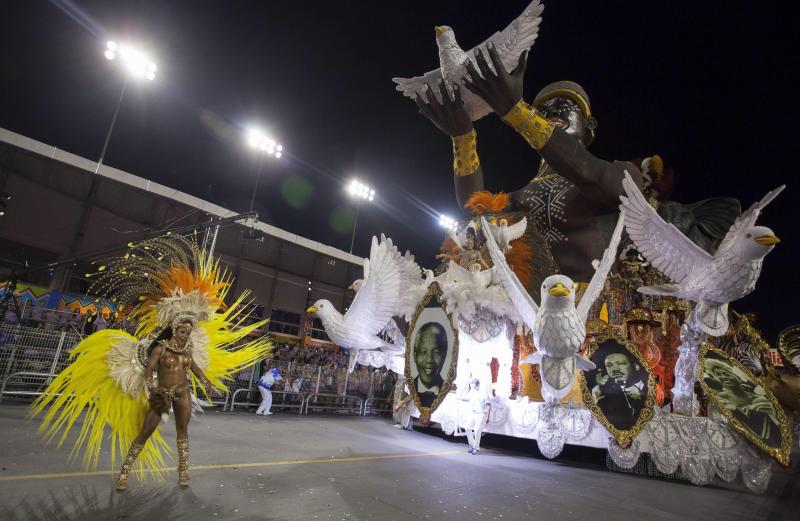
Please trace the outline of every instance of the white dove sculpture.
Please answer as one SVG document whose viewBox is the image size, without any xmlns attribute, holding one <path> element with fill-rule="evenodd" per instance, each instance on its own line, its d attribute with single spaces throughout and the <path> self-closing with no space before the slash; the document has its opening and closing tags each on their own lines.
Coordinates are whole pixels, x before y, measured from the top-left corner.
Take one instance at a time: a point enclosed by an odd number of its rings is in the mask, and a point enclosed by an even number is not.
<svg viewBox="0 0 800 521">
<path fill-rule="evenodd" d="M 541 307 L 537 305 L 507 263 L 504 255 L 491 233 L 486 235 L 486 243 L 494 265 L 496 275 L 518 312 L 525 325 L 532 331 L 537 351 L 520 362 L 539 364 L 544 396 L 549 403 L 553 403 L 568 394 L 571 388 L 576 365 L 581 370 L 595 369 L 595 364 L 577 354 L 585 339 L 586 334 L 585 325 L 590 309 L 603 290 L 605 280 L 616 258 L 616 253 L 623 231 L 623 218 L 621 214 L 609 244 L 581 300 L 576 307 L 574 284 L 569 277 L 562 275 L 551 275 L 544 280 L 541 289 Z M 485 227 L 489 223 L 483 218 Z"/>
<path fill-rule="evenodd" d="M 480 288 L 485 288 L 492 283 L 494 270 L 493 268 L 483 270 L 481 265 L 476 263 L 468 269 L 461 266 L 457 263 L 451 260 L 449 263 L 447 271 L 442 275 L 446 284 L 451 284 L 468 285 Z"/>
<path fill-rule="evenodd" d="M 504 30 L 497 32 L 481 44 L 466 52 L 458 44 L 453 30 L 447 26 L 436 27 L 436 40 L 439 51 L 440 67 L 421 76 L 409 78 L 392 78 L 397 85 L 396 89 L 408 97 L 415 98 L 419 96 L 429 101 L 427 95 L 437 95 L 428 93 L 428 84 L 436 85 L 443 79 L 450 93 L 453 83 L 460 86 L 465 108 L 473 122 L 492 112 L 491 108 L 480 98 L 464 87 L 464 78 L 467 74 L 466 63 L 467 59 L 475 60 L 475 52 L 478 48 L 488 57 L 487 45 L 490 41 L 496 49 L 503 65 L 508 72 L 517 67 L 521 54 L 533 45 L 537 37 L 543 8 L 539 0 L 533 0 L 525 9 L 520 16 L 510 23 Z"/>
<path fill-rule="evenodd" d="M 695 313 L 701 329 L 710 336 L 720 336 L 728 330 L 728 303 L 743 297 L 753 291 L 761 271 L 763 260 L 779 240 L 769 228 L 755 225 L 761 210 L 784 189 L 785 185 L 772 190 L 736 219 L 713 256 L 696 245 L 674 226 L 664 221 L 647 201 L 626 171 L 623 186 L 627 196 L 621 196 L 621 207 L 625 212 L 625 224 L 627 231 L 640 253 L 656 268 L 675 283 L 641 287 L 637 290 L 644 294 L 687 299 L 697 303 Z"/>
<path fill-rule="evenodd" d="M 398 255 L 394 257 L 400 278 L 400 288 L 401 296 L 396 316 L 401 316 L 409 322 L 413 316 L 417 306 L 426 293 L 429 282 L 422 278 L 423 272 L 419 265 L 415 261 L 415 257 L 407 250 L 403 256 Z M 371 268 L 371 259 L 365 259 L 363 266 L 363 278 L 355 280 L 349 288 L 358 293 L 369 279 Z M 391 245 L 391 239 L 387 239 L 382 233 L 381 242 L 387 241 Z"/>
<path fill-rule="evenodd" d="M 351 369 L 359 349 L 382 349 L 387 352 L 403 350 L 401 347 L 385 341 L 377 336 L 392 318 L 401 312 L 403 300 L 403 291 L 400 265 L 403 258 L 391 240 L 382 236 L 381 243 L 373 236 L 369 261 L 369 272 L 347 311 L 343 316 L 326 298 L 317 301 L 306 311 L 317 315 L 330 339 L 336 344 L 351 350 Z"/>
<path fill-rule="evenodd" d="M 499 219 L 498 224 L 494 225 L 490 224 L 490 231 L 502 252 L 506 253 L 513 247 L 509 246 L 511 242 L 518 239 L 524 235 L 527 227 L 527 218 L 524 217 L 519 221 L 509 227 L 507 219 Z"/>
</svg>

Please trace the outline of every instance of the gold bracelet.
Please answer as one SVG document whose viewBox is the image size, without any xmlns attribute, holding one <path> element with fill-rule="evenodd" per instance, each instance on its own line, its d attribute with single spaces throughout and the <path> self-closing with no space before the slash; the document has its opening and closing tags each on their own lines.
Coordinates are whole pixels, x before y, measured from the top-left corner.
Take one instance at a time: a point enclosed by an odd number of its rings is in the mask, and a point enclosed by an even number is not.
<svg viewBox="0 0 800 521">
<path fill-rule="evenodd" d="M 531 146 L 537 150 L 543 148 L 552 135 L 554 127 L 554 125 L 541 116 L 536 109 L 524 102 L 524 100 L 521 100 L 501 119 L 507 124 L 516 130 Z"/>
<path fill-rule="evenodd" d="M 452 137 L 454 162 L 453 167 L 455 175 L 459 177 L 468 176 L 474 174 L 480 166 L 480 162 L 477 153 L 477 134 L 474 128 L 468 133 L 460 136 Z"/>
</svg>

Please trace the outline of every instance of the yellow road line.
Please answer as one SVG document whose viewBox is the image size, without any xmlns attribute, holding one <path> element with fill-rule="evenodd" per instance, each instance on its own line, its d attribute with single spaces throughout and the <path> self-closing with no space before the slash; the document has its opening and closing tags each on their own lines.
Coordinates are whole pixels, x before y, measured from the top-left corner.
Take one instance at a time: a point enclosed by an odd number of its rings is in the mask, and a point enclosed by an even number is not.
<svg viewBox="0 0 800 521">
<path fill-rule="evenodd" d="M 385 460 L 435 456 L 443 456 L 463 453 L 461 449 L 423 453 L 390 454 L 371 456 L 361 456 L 338 458 L 324 458 L 300 460 L 272 461 L 263 462 L 220 464 L 191 466 L 190 469 L 194 471 L 201 470 L 240 468 L 268 467 L 273 466 L 349 462 Z M 0 476 L 0 481 L 32 480 L 112 475 L 116 474 L 117 470 L 99 470 L 93 471 L 54 473 L 46 473 Z M 158 472 L 168 472 L 174 470 L 173 466 L 156 469 L 149 469 L 145 471 L 149 473 Z"/>
</svg>

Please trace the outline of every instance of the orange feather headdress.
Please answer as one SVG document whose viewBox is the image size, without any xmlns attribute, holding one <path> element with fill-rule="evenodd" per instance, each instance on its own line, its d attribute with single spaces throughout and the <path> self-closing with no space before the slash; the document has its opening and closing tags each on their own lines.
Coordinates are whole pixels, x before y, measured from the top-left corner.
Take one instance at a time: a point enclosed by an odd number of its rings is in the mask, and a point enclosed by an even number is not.
<svg viewBox="0 0 800 521">
<path fill-rule="evenodd" d="M 121 257 L 113 259 L 98 268 L 97 272 L 86 276 L 96 277 L 90 289 L 91 293 L 108 295 L 119 305 L 131 307 L 130 317 L 139 322 L 137 336 L 146 337 L 158 328 L 173 326 L 177 320 L 187 320 L 193 322 L 206 321 L 219 309 L 224 307 L 224 299 L 230 286 L 230 277 L 219 265 L 218 261 L 212 261 L 194 241 L 180 236 L 168 235 L 127 245 L 129 250 Z"/>
</svg>

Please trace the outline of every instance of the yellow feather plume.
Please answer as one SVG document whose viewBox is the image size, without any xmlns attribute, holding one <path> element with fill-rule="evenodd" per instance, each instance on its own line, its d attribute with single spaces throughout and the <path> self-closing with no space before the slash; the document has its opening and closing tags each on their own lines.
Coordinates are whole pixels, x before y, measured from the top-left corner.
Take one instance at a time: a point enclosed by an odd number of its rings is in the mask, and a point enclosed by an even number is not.
<svg viewBox="0 0 800 521">
<path fill-rule="evenodd" d="M 96 468 L 107 424 L 110 428 L 112 465 L 115 466 L 117 449 L 121 456 L 126 454 L 133 440 L 141 430 L 148 405 L 147 399 L 143 396 L 136 399 L 124 393 L 110 377 L 106 358 L 114 342 L 120 341 L 120 336 L 135 346 L 137 339 L 121 330 L 104 330 L 88 336 L 70 351 L 71 364 L 57 376 L 44 392 L 32 405 L 29 413 L 30 417 L 36 416 L 49 407 L 39 428 L 49 442 L 61 434 L 57 441 L 60 448 L 76 421 L 83 415 L 79 434 L 70 455 L 72 459 L 82 452 L 84 468 Z M 170 454 L 171 450 L 159 433 L 155 432 L 148 441 L 137 460 L 136 470 L 150 469 L 156 478 L 161 478 L 164 466 L 163 450 Z"/>
</svg>

